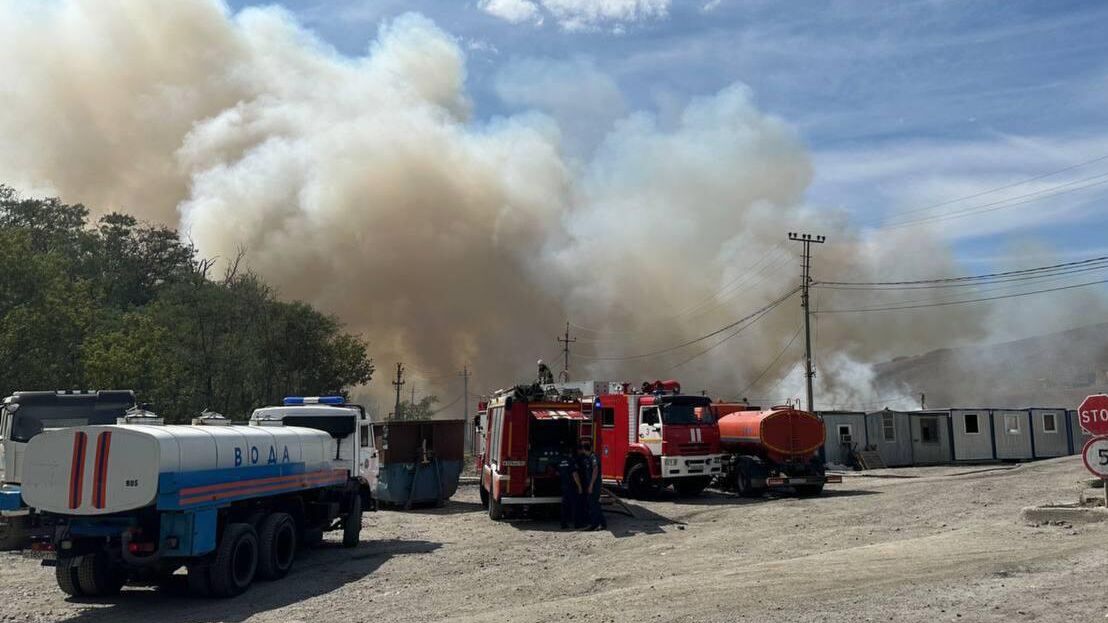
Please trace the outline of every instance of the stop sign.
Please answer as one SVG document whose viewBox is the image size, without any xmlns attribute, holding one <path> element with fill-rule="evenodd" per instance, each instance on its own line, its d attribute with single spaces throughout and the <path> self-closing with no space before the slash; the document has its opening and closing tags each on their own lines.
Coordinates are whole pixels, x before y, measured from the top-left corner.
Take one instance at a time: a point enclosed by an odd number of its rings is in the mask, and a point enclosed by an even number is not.
<svg viewBox="0 0 1108 623">
<path fill-rule="evenodd" d="M 1078 410 L 1078 417 L 1081 428 L 1094 436 L 1108 436 L 1108 395 L 1104 394 L 1090 395 L 1082 402 Z"/>
</svg>

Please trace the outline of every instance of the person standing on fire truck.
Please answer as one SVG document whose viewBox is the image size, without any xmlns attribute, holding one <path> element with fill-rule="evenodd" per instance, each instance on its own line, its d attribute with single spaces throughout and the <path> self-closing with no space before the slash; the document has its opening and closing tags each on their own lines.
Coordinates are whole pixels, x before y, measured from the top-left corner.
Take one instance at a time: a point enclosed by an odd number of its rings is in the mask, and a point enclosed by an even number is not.
<svg viewBox="0 0 1108 623">
<path fill-rule="evenodd" d="M 584 496 L 586 516 L 588 520 L 588 530 L 607 529 L 607 524 L 600 504 L 601 484 L 601 474 L 599 457 L 593 451 L 591 440 L 586 439 L 581 442 L 582 467 L 581 471 L 586 483 Z"/>
</svg>

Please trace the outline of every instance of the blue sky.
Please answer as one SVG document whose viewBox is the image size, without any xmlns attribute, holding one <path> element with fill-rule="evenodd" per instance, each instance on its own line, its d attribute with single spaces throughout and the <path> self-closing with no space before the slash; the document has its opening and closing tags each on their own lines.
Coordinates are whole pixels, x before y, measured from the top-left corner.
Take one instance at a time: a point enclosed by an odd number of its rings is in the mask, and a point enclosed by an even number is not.
<svg viewBox="0 0 1108 623">
<path fill-rule="evenodd" d="M 627 111 L 650 110 L 662 120 L 677 114 L 691 97 L 713 94 L 737 81 L 749 85 L 761 110 L 792 123 L 810 149 L 816 175 L 807 197 L 811 205 L 845 210 L 859 226 L 879 226 L 900 220 L 981 208 L 981 215 L 937 220 L 934 227 L 952 242 L 961 259 L 974 267 L 1012 259 L 1013 249 L 1031 240 L 1044 255 L 1083 256 L 1106 250 L 1102 238 L 1108 185 L 1086 187 L 1081 180 L 1108 172 L 1108 159 L 1011 189 L 923 211 L 918 210 L 1108 154 L 1108 1 L 1023 1 L 809 2 L 678 0 L 289 0 L 283 3 L 299 20 L 345 55 L 364 54 L 380 23 L 407 11 L 421 12 L 457 38 L 468 51 L 468 87 L 477 120 L 545 104 L 521 92 L 505 98 L 504 76 L 525 75 L 539 64 L 561 64 L 564 74 L 553 79 L 583 101 L 560 102 L 572 149 L 588 154 L 596 136 Z M 994 202 L 1019 199 L 1033 192 L 1044 193 L 1016 206 L 987 209 Z M 1073 191 L 1052 196 L 1053 189 L 1066 182 Z"/>
</svg>

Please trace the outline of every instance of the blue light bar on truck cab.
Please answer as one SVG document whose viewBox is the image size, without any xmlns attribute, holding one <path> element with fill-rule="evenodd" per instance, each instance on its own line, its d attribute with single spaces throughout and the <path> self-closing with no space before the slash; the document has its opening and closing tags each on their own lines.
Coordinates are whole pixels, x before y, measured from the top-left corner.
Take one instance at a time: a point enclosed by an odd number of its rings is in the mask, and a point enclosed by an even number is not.
<svg viewBox="0 0 1108 623">
<path fill-rule="evenodd" d="M 345 399 L 341 396 L 302 397 L 298 396 L 290 396 L 284 398 L 283 403 L 286 406 L 291 406 L 313 404 L 340 405 L 345 404 Z"/>
</svg>

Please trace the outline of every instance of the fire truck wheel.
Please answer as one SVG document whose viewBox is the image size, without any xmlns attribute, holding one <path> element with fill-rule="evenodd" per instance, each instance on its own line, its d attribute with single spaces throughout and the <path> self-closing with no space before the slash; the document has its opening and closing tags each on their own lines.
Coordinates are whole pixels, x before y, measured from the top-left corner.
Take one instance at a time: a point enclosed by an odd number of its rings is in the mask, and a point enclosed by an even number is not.
<svg viewBox="0 0 1108 623">
<path fill-rule="evenodd" d="M 297 543 L 295 525 L 291 516 L 286 513 L 273 513 L 263 520 L 259 534 L 259 549 L 258 576 L 268 581 L 285 577 L 291 568 L 295 557 Z"/>
<path fill-rule="evenodd" d="M 356 495 L 352 498 L 350 511 L 348 512 L 343 521 L 343 538 L 342 543 L 344 547 L 349 548 L 357 547 L 360 541 L 360 533 L 362 528 L 361 495 Z"/>
<path fill-rule="evenodd" d="M 490 519 L 497 521 L 501 520 L 504 516 L 504 511 L 502 503 L 500 501 L 490 497 L 488 507 Z"/>
<path fill-rule="evenodd" d="M 78 583 L 83 594 L 91 597 L 109 596 L 117 594 L 125 583 L 126 576 L 121 570 L 114 567 L 109 556 L 106 552 L 98 552 L 83 556 L 77 568 Z"/>
<path fill-rule="evenodd" d="M 653 490 L 648 469 L 645 463 L 641 462 L 634 462 L 627 471 L 625 480 L 627 492 L 631 498 L 641 499 L 649 497 Z"/>
<path fill-rule="evenodd" d="M 84 595 L 79 585 L 77 567 L 80 565 L 81 557 L 76 558 L 62 559 L 57 561 L 55 568 L 56 581 L 60 589 L 65 593 L 71 596 L 80 597 Z"/>
<path fill-rule="evenodd" d="M 482 508 L 488 509 L 489 504 L 489 494 L 482 484 L 480 487 L 480 500 Z"/>
<path fill-rule="evenodd" d="M 227 526 L 217 548 L 215 559 L 210 568 L 210 580 L 212 594 L 217 597 L 232 597 L 243 593 L 254 580 L 258 565 L 258 541 L 257 534 L 253 527 L 244 523 L 232 523 Z"/>
</svg>

